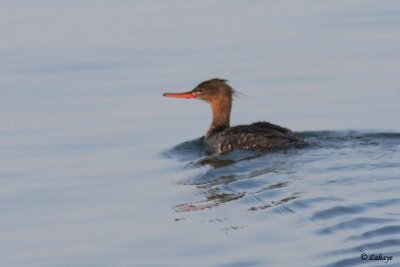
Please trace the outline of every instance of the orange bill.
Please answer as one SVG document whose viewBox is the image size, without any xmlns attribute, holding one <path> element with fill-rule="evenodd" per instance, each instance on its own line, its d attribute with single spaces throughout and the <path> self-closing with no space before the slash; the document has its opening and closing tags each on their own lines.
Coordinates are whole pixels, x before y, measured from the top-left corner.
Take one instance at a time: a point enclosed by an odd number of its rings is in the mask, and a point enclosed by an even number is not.
<svg viewBox="0 0 400 267">
<path fill-rule="evenodd" d="M 196 95 L 191 91 L 187 92 L 179 93 L 165 93 L 162 95 L 166 97 L 179 98 L 196 98 Z"/>
</svg>

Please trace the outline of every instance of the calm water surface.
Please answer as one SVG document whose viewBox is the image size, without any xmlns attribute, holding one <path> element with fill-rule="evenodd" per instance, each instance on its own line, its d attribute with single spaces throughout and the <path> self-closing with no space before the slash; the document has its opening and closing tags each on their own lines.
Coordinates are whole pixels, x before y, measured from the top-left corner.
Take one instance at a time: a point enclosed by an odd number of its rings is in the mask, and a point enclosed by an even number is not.
<svg viewBox="0 0 400 267">
<path fill-rule="evenodd" d="M 4 1 L 0 2 L 0 184 L 0 266 L 288 266 L 400 266 L 400 93 L 400 6 L 398 1 L 211 1 L 54 1 Z M 210 123 L 210 107 L 198 101 L 161 98 L 162 92 L 192 89 L 198 82 L 215 77 L 228 78 L 232 86 L 244 94 L 234 101 L 232 125 L 266 120 L 289 127 L 303 135 L 310 146 L 265 155 L 241 151 L 219 156 L 206 155 L 200 138 Z M 361 260 L 361 253 L 394 257 L 389 261 Z"/>
</svg>

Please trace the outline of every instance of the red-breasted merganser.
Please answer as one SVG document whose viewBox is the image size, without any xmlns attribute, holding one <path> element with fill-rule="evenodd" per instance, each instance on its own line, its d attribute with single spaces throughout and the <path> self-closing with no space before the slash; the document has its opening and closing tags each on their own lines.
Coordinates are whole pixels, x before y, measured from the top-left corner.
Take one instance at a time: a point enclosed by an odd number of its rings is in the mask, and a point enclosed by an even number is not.
<svg viewBox="0 0 400 267">
<path fill-rule="evenodd" d="M 256 150 L 265 152 L 277 148 L 286 147 L 296 145 L 304 145 L 305 143 L 301 137 L 290 130 L 267 122 L 258 122 L 247 125 L 241 125 L 230 127 L 230 118 L 233 96 L 238 93 L 228 85 L 226 80 L 215 78 L 201 83 L 191 91 L 180 93 L 165 93 L 162 95 L 166 97 L 183 98 L 194 98 L 202 100 L 209 103 L 212 109 L 212 122 L 204 138 L 204 142 L 211 153 L 222 153 L 234 150 Z"/>
</svg>

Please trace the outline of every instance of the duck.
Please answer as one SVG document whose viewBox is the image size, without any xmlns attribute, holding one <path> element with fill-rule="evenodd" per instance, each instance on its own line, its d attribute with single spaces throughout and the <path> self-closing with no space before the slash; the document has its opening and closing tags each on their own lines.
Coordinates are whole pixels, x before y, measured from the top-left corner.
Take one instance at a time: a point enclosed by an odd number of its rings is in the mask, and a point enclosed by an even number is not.
<svg viewBox="0 0 400 267">
<path fill-rule="evenodd" d="M 208 152 L 212 154 L 221 154 L 236 150 L 254 150 L 264 152 L 275 151 L 273 150 L 296 146 L 302 146 L 306 144 L 303 138 L 298 134 L 287 128 L 264 121 L 255 122 L 247 125 L 242 125 L 230 126 L 230 120 L 233 98 L 239 93 L 229 85 L 226 79 L 214 78 L 200 83 L 191 91 L 176 93 L 164 93 L 163 97 L 194 99 L 202 100 L 211 106 L 212 114 L 212 121 L 204 137 L 204 143 Z"/>
</svg>

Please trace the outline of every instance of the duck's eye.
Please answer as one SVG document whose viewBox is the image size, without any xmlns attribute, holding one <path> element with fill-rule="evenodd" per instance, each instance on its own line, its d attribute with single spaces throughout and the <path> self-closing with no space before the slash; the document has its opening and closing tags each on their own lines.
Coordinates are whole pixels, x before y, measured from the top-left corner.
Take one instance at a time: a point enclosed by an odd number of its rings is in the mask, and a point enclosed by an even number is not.
<svg viewBox="0 0 400 267">
<path fill-rule="evenodd" d="M 199 88 L 195 91 L 197 91 L 197 93 L 201 94 L 205 92 L 206 91 L 202 88 Z"/>
</svg>

